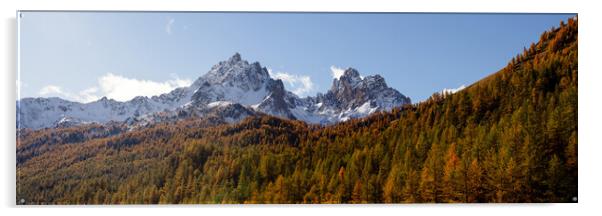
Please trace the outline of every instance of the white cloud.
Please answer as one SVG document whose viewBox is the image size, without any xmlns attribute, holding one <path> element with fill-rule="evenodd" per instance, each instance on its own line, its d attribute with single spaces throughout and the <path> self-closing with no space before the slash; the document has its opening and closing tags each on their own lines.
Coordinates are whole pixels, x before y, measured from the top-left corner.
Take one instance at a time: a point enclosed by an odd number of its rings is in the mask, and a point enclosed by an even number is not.
<svg viewBox="0 0 602 216">
<path fill-rule="evenodd" d="M 100 98 L 97 94 L 98 92 L 98 88 L 96 87 L 91 87 L 79 92 L 77 97 L 74 99 L 75 101 L 84 102 L 91 102 L 99 99 Z"/>
<path fill-rule="evenodd" d="M 61 94 L 63 93 L 61 89 L 61 87 L 53 85 L 49 85 L 44 87 L 39 91 L 40 96 L 41 95 L 59 94 Z"/>
<path fill-rule="evenodd" d="M 137 96 L 148 96 L 148 97 L 167 93 L 176 88 L 188 86 L 193 82 L 187 79 L 181 79 L 174 75 L 172 75 L 173 79 L 162 82 L 157 82 L 149 80 L 141 80 L 108 73 L 99 78 L 97 86 L 90 87 L 76 93 L 71 93 L 63 90 L 60 86 L 50 85 L 44 87 L 38 92 L 42 96 L 57 96 L 69 100 L 87 103 L 97 100 L 102 96 L 119 101 L 126 101 L 132 99 Z"/>
<path fill-rule="evenodd" d="M 89 88 L 77 93 L 72 93 L 64 91 L 60 86 L 52 85 L 48 85 L 44 87 L 37 93 L 42 96 L 49 96 L 60 97 L 68 100 L 82 102 L 90 102 L 98 99 L 99 97 L 94 94 L 98 91 L 97 88 Z"/>
<path fill-rule="evenodd" d="M 177 78 L 163 82 L 157 82 L 149 80 L 139 80 L 109 73 L 99 78 L 98 83 L 102 92 L 106 97 L 114 99 L 118 101 L 126 101 L 138 96 L 152 96 L 167 93 L 176 88 L 188 86 L 193 82 L 190 80 L 186 80 Z"/>
<path fill-rule="evenodd" d="M 172 27 L 175 22 L 175 19 L 173 18 L 169 18 L 169 19 L 165 27 L 165 30 L 168 35 L 171 35 L 172 33 Z"/>
<path fill-rule="evenodd" d="M 331 72 L 334 79 L 337 79 L 344 74 L 345 69 L 341 68 L 338 67 L 333 65 L 333 66 L 330 67 Z"/>
<path fill-rule="evenodd" d="M 446 88 L 442 90 L 442 93 L 447 93 L 452 94 L 464 89 L 465 87 L 465 85 L 461 85 L 461 86 L 457 88 L 449 89 Z"/>
<path fill-rule="evenodd" d="M 273 73 L 271 69 L 268 69 L 268 71 L 273 78 L 282 80 L 284 84 L 285 84 L 292 89 L 291 91 L 297 95 L 301 96 L 305 96 L 309 93 L 311 93 L 314 89 L 314 85 L 309 76 L 291 74 L 286 72 L 277 72 Z"/>
</svg>

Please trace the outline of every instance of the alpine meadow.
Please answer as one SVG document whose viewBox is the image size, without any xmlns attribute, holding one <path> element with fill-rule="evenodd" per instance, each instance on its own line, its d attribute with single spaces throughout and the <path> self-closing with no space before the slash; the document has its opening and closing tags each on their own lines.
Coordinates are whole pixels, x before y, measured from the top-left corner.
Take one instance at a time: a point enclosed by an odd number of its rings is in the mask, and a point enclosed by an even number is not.
<svg viewBox="0 0 602 216">
<path fill-rule="evenodd" d="M 504 68 L 456 92 L 434 90 L 430 98 L 416 103 L 390 86 L 381 75 L 363 76 L 354 68 L 347 68 L 324 95 L 301 97 L 285 89 L 282 81 L 257 62 L 248 64 L 238 52 L 227 60 L 217 64 L 205 75 L 189 85 L 159 96 L 135 98 L 124 103 L 105 98 L 89 103 L 72 102 L 57 98 L 25 98 L 17 102 L 16 204 L 252 204 L 395 203 L 551 203 L 577 202 L 578 168 L 578 83 L 578 20 L 573 17 L 542 33 L 538 41 L 510 60 Z"/>
</svg>

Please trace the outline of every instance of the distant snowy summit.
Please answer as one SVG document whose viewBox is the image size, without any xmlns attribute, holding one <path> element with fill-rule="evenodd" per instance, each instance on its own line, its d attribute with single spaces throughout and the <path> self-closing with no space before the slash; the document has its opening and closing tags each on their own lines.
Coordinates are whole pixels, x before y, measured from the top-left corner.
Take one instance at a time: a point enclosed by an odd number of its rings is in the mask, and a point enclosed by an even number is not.
<svg viewBox="0 0 602 216">
<path fill-rule="evenodd" d="M 178 88 L 168 93 L 151 97 L 140 96 L 125 102 L 121 102 L 105 98 L 89 103 L 72 102 L 58 98 L 25 98 L 17 102 L 17 128 L 29 128 L 34 129 L 71 126 L 90 123 L 124 122 L 131 125 L 142 126 L 156 122 L 171 121 L 194 117 L 206 117 L 216 121 L 229 122 L 237 122 L 248 116 L 264 113 L 291 119 L 297 119 L 310 123 L 329 124 L 365 116 L 378 111 L 387 111 L 395 107 L 411 103 L 410 99 L 387 85 L 383 77 L 377 75 L 362 77 L 356 69 L 348 68 L 341 77 L 333 80 L 332 87 L 324 94 L 319 93 L 314 97 L 300 97 L 286 90 L 281 80 L 271 78 L 266 68 L 261 66 L 259 62 L 250 63 L 242 59 L 238 52 L 231 57 L 213 66 L 207 73 L 200 77 L 188 87 Z"/>
</svg>

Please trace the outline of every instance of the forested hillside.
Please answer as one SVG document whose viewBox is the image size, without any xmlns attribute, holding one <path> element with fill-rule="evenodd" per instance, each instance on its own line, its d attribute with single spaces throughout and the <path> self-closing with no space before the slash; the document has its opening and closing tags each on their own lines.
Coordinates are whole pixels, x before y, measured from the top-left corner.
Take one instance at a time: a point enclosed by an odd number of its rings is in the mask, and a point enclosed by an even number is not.
<svg viewBox="0 0 602 216">
<path fill-rule="evenodd" d="M 191 119 L 173 123 L 160 123 L 144 129 L 129 131 L 119 126 L 94 125 L 19 132 L 17 150 L 17 202 L 21 204 L 74 204 L 207 203 L 382 203 L 447 202 L 574 202 L 577 198 L 577 64 L 578 24 L 576 18 L 542 34 L 539 42 L 527 48 L 503 69 L 454 94 L 434 94 L 429 100 L 413 105 L 406 105 L 391 111 L 328 126 L 309 125 L 301 121 L 293 121 L 270 116 L 250 117 L 237 124 L 210 125 L 205 121 Z"/>
</svg>

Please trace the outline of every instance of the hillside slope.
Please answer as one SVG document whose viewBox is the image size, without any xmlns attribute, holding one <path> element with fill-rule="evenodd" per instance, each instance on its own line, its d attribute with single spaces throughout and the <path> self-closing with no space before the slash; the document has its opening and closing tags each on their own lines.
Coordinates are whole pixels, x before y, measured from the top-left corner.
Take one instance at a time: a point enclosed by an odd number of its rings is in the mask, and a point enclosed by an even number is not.
<svg viewBox="0 0 602 216">
<path fill-rule="evenodd" d="M 573 19 L 543 34 L 540 40 L 515 58 L 502 70 L 454 94 L 435 94 L 427 101 L 328 126 L 307 125 L 303 122 L 268 116 L 250 117 L 237 124 L 211 126 L 193 119 L 172 123 L 162 123 L 143 130 L 115 133 L 119 128 L 97 128 L 93 126 L 39 130 L 20 135 L 21 141 L 17 147 L 17 201 L 22 204 L 58 203 L 65 204 L 92 203 L 357 203 L 406 202 L 575 202 L 577 194 L 577 19 Z"/>
</svg>

